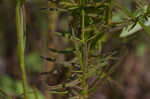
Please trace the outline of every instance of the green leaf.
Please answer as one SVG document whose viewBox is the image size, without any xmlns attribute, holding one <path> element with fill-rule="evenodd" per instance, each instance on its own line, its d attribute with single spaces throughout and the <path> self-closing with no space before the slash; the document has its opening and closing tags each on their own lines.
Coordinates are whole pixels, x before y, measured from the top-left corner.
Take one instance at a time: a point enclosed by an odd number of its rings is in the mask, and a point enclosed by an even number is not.
<svg viewBox="0 0 150 99">
<path fill-rule="evenodd" d="M 50 91 L 51 94 L 55 94 L 64 95 L 68 93 L 68 91 Z"/>
<path fill-rule="evenodd" d="M 51 48 L 49 48 L 49 50 L 55 53 L 63 54 L 68 53 L 72 53 L 74 50 L 75 49 L 67 48 L 63 50 L 59 50 Z"/>
<path fill-rule="evenodd" d="M 134 27 L 135 22 L 131 24 L 126 27 L 124 27 L 120 35 L 120 37 L 126 37 L 133 34 L 138 32 L 139 31 L 143 29 L 150 35 L 150 30 L 148 26 L 150 26 L 150 17 L 148 17 L 147 20 L 142 19 L 138 19 L 138 21 Z M 133 17 L 139 17 L 143 15 L 144 15 L 144 12 L 145 14 L 148 6 L 147 5 L 145 6 L 141 9 L 139 9 L 135 12 Z M 144 22 L 140 21 L 143 20 L 144 20 Z"/>
<path fill-rule="evenodd" d="M 141 27 L 140 24 L 136 24 L 134 27 L 132 28 L 133 25 L 134 25 L 134 23 L 133 24 L 131 24 L 126 27 L 123 28 L 122 32 L 121 32 L 120 37 L 126 37 L 128 36 L 131 35 L 137 32 L 142 29 Z M 132 28 L 132 29 L 131 28 Z"/>
<path fill-rule="evenodd" d="M 149 36 L 150 36 L 150 27 L 147 26 L 150 26 L 150 18 L 147 20 L 149 21 L 144 24 L 140 21 L 139 22 L 140 25 Z M 146 23 L 147 23 L 147 24 L 146 25 Z"/>
<path fill-rule="evenodd" d="M 144 23 L 140 21 L 131 29 L 131 27 L 132 27 L 134 23 L 129 25 L 126 27 L 124 27 L 120 35 L 120 37 L 126 37 L 135 33 L 136 33 L 141 30 L 144 29 L 146 33 L 148 33 L 149 36 L 150 34 L 150 30 L 148 26 L 150 26 L 150 18 L 148 18 L 148 20 L 144 22 Z"/>
</svg>

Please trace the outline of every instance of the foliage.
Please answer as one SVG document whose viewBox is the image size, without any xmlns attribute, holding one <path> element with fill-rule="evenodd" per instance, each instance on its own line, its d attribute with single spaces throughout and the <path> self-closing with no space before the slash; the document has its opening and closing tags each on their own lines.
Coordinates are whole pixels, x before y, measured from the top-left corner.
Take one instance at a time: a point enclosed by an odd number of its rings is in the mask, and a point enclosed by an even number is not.
<svg viewBox="0 0 150 99">
<path fill-rule="evenodd" d="M 66 37 L 70 37 L 68 39 L 73 41 L 75 51 L 72 51 L 77 59 L 73 64 L 78 65 L 78 67 L 73 66 L 72 64 L 71 66 L 72 61 L 67 61 L 68 65 L 64 65 L 68 67 L 72 66 L 69 75 L 71 78 L 71 75 L 75 75 L 73 79 L 77 80 L 78 78 L 79 82 L 75 84 L 77 85 L 72 85 L 71 87 L 73 90 L 74 86 L 78 86 L 80 90 L 77 95 L 73 96 L 76 97 L 80 97 L 80 99 L 88 99 L 90 94 L 95 88 L 95 84 L 100 80 L 109 77 L 107 78 L 111 79 L 108 75 L 104 68 L 110 65 L 109 61 L 114 59 L 114 54 L 110 54 L 104 57 L 102 57 L 101 52 L 103 47 L 103 43 L 107 41 L 107 37 L 109 32 L 113 34 L 114 33 L 119 30 L 123 29 L 120 35 L 120 37 L 125 37 L 135 33 L 143 28 L 149 35 L 150 31 L 148 27 L 149 25 L 149 5 L 147 5 L 141 8 L 141 7 L 136 10 L 133 14 L 127 9 L 129 8 L 124 7 L 116 0 L 95 1 L 85 0 L 87 1 L 81 0 L 78 1 L 76 0 L 67 1 L 69 0 L 64 0 L 60 2 L 49 1 L 51 2 L 49 3 L 55 5 L 55 7 L 51 7 L 47 9 L 50 11 L 57 11 L 61 13 L 68 13 L 69 16 L 72 17 L 69 24 L 71 29 L 71 33 Z M 121 12 L 125 14 L 120 22 L 113 23 L 112 17 L 113 13 L 118 13 L 117 10 L 113 12 L 116 6 L 121 10 Z M 64 86 L 64 87 L 56 87 L 57 91 L 58 89 L 62 89 L 64 88 L 64 93 L 66 92 L 65 88 L 66 85 L 67 87 L 67 82 L 70 81 L 74 82 L 74 80 L 69 79 L 69 77 L 68 78 L 62 86 Z M 90 86 L 86 81 L 92 77 L 96 77 L 96 79 Z M 64 52 L 62 51 L 50 50 L 55 53 Z M 92 57 L 94 53 L 94 52 L 98 51 L 95 56 L 97 57 Z M 58 92 L 55 92 L 59 94 L 63 93 L 58 91 Z M 75 68 L 78 68 L 78 71 L 74 71 L 77 69 Z M 72 94 L 68 92 L 67 92 L 66 94 Z"/>
<path fill-rule="evenodd" d="M 0 82 L 1 86 L 0 89 L 5 89 L 3 91 L 7 92 L 5 93 L 11 93 L 8 95 L 13 95 L 17 98 L 18 96 L 19 98 L 23 96 L 23 91 L 22 82 L 17 80 L 15 80 L 11 78 L 8 76 L 1 76 L 0 78 Z M 35 95 L 34 97 L 34 93 L 32 87 L 28 86 L 28 92 L 27 92 L 29 96 L 29 99 L 34 99 Z M 41 92 L 38 91 L 38 95 L 39 99 L 44 99 L 44 97 Z"/>
<path fill-rule="evenodd" d="M 53 48 L 48 48 L 49 52 L 55 55 L 49 57 L 43 56 L 36 52 L 29 55 L 25 57 L 26 41 L 26 29 L 27 25 L 25 19 L 24 0 L 16 0 L 16 19 L 18 42 L 18 47 L 20 66 L 22 74 L 23 88 L 20 81 L 12 79 L 8 77 L 3 76 L 0 80 L 1 87 L 0 88 L 0 93 L 10 99 L 10 96 L 15 94 L 16 97 L 22 97 L 23 94 L 25 99 L 29 99 L 36 98 L 43 99 L 43 95 L 37 90 L 35 86 L 31 87 L 27 83 L 25 65 L 27 66 L 28 72 L 39 73 L 38 77 L 44 75 L 48 75 L 48 81 L 43 83 L 47 85 L 46 87 L 51 94 L 56 94 L 60 95 L 65 96 L 70 99 L 89 99 L 92 94 L 97 90 L 98 86 L 102 86 L 102 83 L 106 81 L 114 82 L 111 75 L 114 71 L 116 64 L 120 63 L 120 59 L 127 53 L 124 48 L 122 52 L 122 46 L 130 43 L 130 37 L 132 37 L 138 33 L 138 31 L 145 30 L 146 35 L 150 36 L 150 28 L 149 30 L 150 22 L 150 5 L 137 0 L 136 2 L 137 8 L 133 12 L 129 9 L 121 4 L 116 0 L 60 0 L 48 0 L 49 6 L 48 8 L 41 8 L 41 10 L 50 12 L 54 12 L 59 15 L 63 14 L 67 16 L 68 23 L 64 21 L 64 25 L 70 30 L 64 29 L 65 32 L 54 32 L 54 35 L 58 35 L 62 38 L 66 40 L 71 46 L 68 47 L 62 50 Z M 49 72 L 42 72 L 42 66 L 40 62 L 40 58 L 44 60 L 49 61 L 55 64 L 57 68 Z M 137 46 L 137 52 L 138 56 L 142 56 L 147 46 L 142 42 Z M 69 56 L 69 59 L 61 61 L 56 57 L 60 55 Z M 111 50 L 107 51 L 106 43 L 111 43 L 108 49 L 113 48 L 116 50 Z M 113 44 L 118 47 L 116 49 L 111 41 L 116 40 L 117 43 Z M 116 86 L 119 82 L 115 82 Z M 121 45 L 116 45 L 119 43 Z"/>
<path fill-rule="evenodd" d="M 125 37 L 132 34 L 137 33 L 137 31 L 141 30 L 143 28 L 149 35 L 150 31 L 148 27 L 149 26 L 150 26 L 149 9 L 148 5 L 147 5 L 145 6 L 143 7 L 145 8 L 140 8 L 132 15 L 134 15 L 132 20 L 134 21 L 129 25 L 127 27 L 123 28 L 123 30 L 120 36 L 123 37 Z"/>
<path fill-rule="evenodd" d="M 72 82 L 79 82 L 74 85 L 70 86 L 71 90 L 75 87 L 75 86 L 80 88 L 79 89 L 78 96 L 73 96 L 75 97 L 79 97 L 82 99 L 88 99 L 89 95 L 89 90 L 93 89 L 93 86 L 91 86 L 91 88 L 87 87 L 89 86 L 87 82 L 88 79 L 96 75 L 96 79 L 92 85 L 95 86 L 94 84 L 97 80 L 101 79 L 106 75 L 107 75 L 102 68 L 103 67 L 107 66 L 109 60 L 111 60 L 112 56 L 110 55 L 102 57 L 102 55 L 100 55 L 103 41 L 106 41 L 106 32 L 108 32 L 111 28 L 116 26 L 115 24 L 111 23 L 112 11 L 112 5 L 111 0 L 106 1 L 102 2 L 96 1 L 81 1 L 83 0 L 78 1 L 74 0 L 70 1 L 64 0 L 65 1 L 57 2 L 57 3 L 50 1 L 50 4 L 56 5 L 54 6 L 56 7 L 48 8 L 48 10 L 53 11 L 58 11 L 61 13 L 65 12 L 66 13 L 71 17 L 69 25 L 70 25 L 71 31 L 70 37 L 68 39 L 72 41 L 73 42 L 75 51 L 71 52 L 75 54 L 75 61 L 67 61 L 68 65 L 64 65 L 70 68 L 71 66 L 71 69 L 67 79 L 63 85 L 64 87 L 68 85 L 67 81 Z M 59 51 L 55 50 L 50 50 L 55 53 L 63 52 L 65 51 Z M 99 53 L 98 52 L 95 56 L 97 57 L 94 57 L 93 52 L 95 52 L 97 49 Z M 57 90 L 61 88 L 62 89 L 64 88 L 60 87 L 56 88 Z M 74 75 L 75 75 L 73 79 L 69 79 Z M 77 64 L 77 67 L 73 66 Z M 57 58 L 56 61 L 53 61 L 57 63 Z M 57 93 L 62 93 L 58 91 Z M 72 94 L 70 93 L 65 93 L 68 94 Z M 61 82 L 60 85 L 58 86 L 61 86 Z M 99 60 L 104 60 L 102 61 Z M 70 64 L 75 64 L 73 65 Z M 64 92 L 66 91 L 65 89 Z"/>
</svg>

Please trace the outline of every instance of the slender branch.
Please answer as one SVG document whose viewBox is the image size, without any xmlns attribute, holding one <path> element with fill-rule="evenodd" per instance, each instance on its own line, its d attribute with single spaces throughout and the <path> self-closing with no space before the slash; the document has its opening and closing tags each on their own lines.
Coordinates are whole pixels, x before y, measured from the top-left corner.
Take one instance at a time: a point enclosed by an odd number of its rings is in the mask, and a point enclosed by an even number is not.
<svg viewBox="0 0 150 99">
<path fill-rule="evenodd" d="M 18 47 L 19 55 L 20 65 L 22 76 L 23 83 L 24 95 L 24 99 L 28 99 L 27 96 L 27 84 L 26 75 L 25 68 L 24 57 L 25 43 L 25 37 L 24 33 L 26 29 L 25 28 L 25 19 L 24 6 L 22 2 L 18 0 L 16 6 L 16 19 L 17 29 L 18 43 Z"/>
</svg>

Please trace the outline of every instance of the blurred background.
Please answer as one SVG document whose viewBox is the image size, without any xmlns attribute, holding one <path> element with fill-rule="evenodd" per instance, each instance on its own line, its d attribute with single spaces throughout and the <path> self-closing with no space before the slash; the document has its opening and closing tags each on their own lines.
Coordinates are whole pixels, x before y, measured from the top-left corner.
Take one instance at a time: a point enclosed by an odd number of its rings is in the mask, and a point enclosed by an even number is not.
<svg viewBox="0 0 150 99">
<path fill-rule="evenodd" d="M 67 33 L 65 32 L 70 32 L 69 21 L 68 15 L 64 13 L 58 13 L 50 12 L 46 10 L 41 10 L 42 8 L 46 8 L 49 6 L 47 0 L 26 0 L 25 6 L 26 10 L 27 32 L 27 39 L 25 55 L 25 61 L 27 73 L 27 77 L 29 85 L 29 94 L 31 94 L 29 99 L 36 99 L 32 93 L 35 85 L 38 90 L 38 99 L 68 99 L 61 95 L 51 94 L 47 91 L 46 87 L 44 82 L 47 80 L 48 76 L 40 76 L 39 73 L 43 72 L 48 72 L 52 70 L 56 64 L 44 60 L 39 57 L 41 56 L 48 57 L 53 55 L 48 48 L 54 48 L 59 50 L 63 49 L 67 47 L 71 47 L 73 45 L 67 39 L 63 38 L 55 32 Z M 97 87 L 97 90 L 92 94 L 90 99 L 146 99 L 150 99 L 150 66 L 149 68 L 150 60 L 150 37 L 142 30 L 137 33 L 129 38 L 123 40 L 128 43 L 124 46 L 120 40 L 116 38 L 111 38 L 104 43 L 102 50 L 104 52 L 117 51 L 118 54 L 116 55 L 117 61 L 112 61 L 109 68 L 115 67 L 111 75 L 112 81 L 106 81 Z M 15 11 L 15 5 L 13 0 L 0 0 L 0 92 L 2 90 L 6 92 L 11 95 L 13 99 L 19 99 L 23 96 L 23 92 L 21 80 L 21 75 L 18 58 L 17 53 L 18 55 L 17 46 L 17 39 Z M 120 0 L 120 3 L 132 11 L 134 11 L 136 8 L 134 0 Z M 56 55 L 56 58 L 61 61 L 68 60 L 74 56 L 72 55 L 67 55 L 61 54 L 63 55 Z M 113 20 L 116 21 L 121 20 L 122 16 L 122 13 L 113 13 Z M 0 93 L 0 99 L 5 99 L 3 95 Z"/>
</svg>

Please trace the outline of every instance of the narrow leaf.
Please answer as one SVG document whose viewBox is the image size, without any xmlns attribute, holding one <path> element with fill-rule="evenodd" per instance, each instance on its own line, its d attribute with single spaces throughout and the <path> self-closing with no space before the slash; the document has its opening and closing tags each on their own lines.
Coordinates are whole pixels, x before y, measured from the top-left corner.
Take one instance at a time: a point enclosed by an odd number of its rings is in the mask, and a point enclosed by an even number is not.
<svg viewBox="0 0 150 99">
<path fill-rule="evenodd" d="M 133 34 L 138 32 L 138 31 L 142 30 L 142 27 L 150 36 L 150 30 L 148 26 L 150 26 L 150 18 L 148 18 L 148 20 L 143 23 L 143 22 L 140 21 L 135 25 L 136 26 L 131 29 L 131 27 L 132 27 L 134 23 L 129 25 L 126 27 L 124 27 L 121 33 L 120 37 L 126 37 Z"/>
<path fill-rule="evenodd" d="M 144 31 L 150 36 L 150 27 L 148 27 L 150 25 L 150 20 L 149 20 L 149 25 L 147 25 L 141 22 L 141 21 L 139 21 L 140 26 L 144 29 Z M 150 18 L 149 18 L 150 19 Z"/>
</svg>

